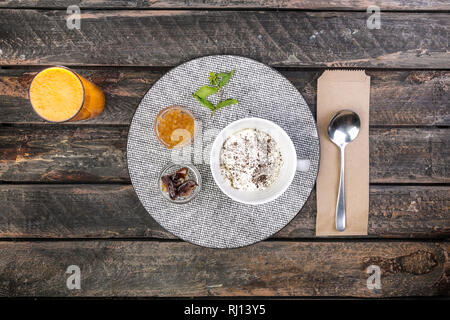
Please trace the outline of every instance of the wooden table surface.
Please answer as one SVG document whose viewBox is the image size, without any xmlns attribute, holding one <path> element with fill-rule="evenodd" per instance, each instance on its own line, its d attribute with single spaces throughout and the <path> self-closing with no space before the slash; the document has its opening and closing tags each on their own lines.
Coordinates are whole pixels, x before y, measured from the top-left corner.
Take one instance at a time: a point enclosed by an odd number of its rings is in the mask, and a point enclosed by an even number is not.
<svg viewBox="0 0 450 320">
<path fill-rule="evenodd" d="M 372 1 L 381 7 L 381 28 L 371 30 L 366 27 L 368 1 L 336 0 L 333 8 L 324 0 L 159 0 L 154 1 L 96 0 L 3 0 L 0 6 L 0 296 L 180 296 L 268 296 L 397 297 L 450 295 L 450 114 L 449 95 L 450 73 L 449 36 L 449 1 Z M 315 114 L 317 79 L 325 68 L 363 68 L 371 77 L 370 126 L 370 206 L 369 236 L 346 238 L 319 238 L 315 236 L 316 197 L 314 191 L 303 209 L 291 223 L 270 239 L 245 248 L 226 250 L 206 249 L 180 241 L 157 224 L 143 208 L 131 186 L 126 164 L 126 140 L 130 121 L 139 102 L 149 88 L 170 68 L 192 58 L 211 54 L 234 54 L 248 56 L 277 68 L 297 87 Z M 97 119 L 60 125 L 47 123 L 33 113 L 27 95 L 28 86 L 36 72 L 49 65 L 63 65 L 71 67 L 104 90 L 107 101 L 105 111 Z M 81 269 L 81 290 L 69 290 L 66 285 L 68 265 L 78 265 Z M 81 28 L 70 30 L 66 27 L 67 5 L 81 6 Z M 367 266 L 380 265 L 382 289 L 367 289 Z"/>
</svg>

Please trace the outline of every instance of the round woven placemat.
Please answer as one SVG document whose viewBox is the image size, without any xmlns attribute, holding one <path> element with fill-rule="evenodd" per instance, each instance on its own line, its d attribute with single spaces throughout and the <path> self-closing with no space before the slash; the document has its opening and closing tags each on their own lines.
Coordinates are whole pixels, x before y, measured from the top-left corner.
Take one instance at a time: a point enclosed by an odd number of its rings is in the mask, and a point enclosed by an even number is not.
<svg viewBox="0 0 450 320">
<path fill-rule="evenodd" d="M 287 79 L 275 70 L 259 62 L 244 57 L 225 55 L 214 55 L 189 61 L 171 70 L 155 83 L 142 100 L 133 118 L 129 132 L 127 150 L 128 168 L 133 186 L 142 204 L 153 218 L 167 230 L 182 239 L 198 245 L 217 248 L 231 248 L 249 245 L 267 238 L 277 232 L 289 223 L 301 209 L 309 196 L 317 176 L 319 160 L 319 140 L 314 119 L 303 97 Z M 231 122 L 246 117 L 259 117 L 273 121 L 283 128 L 291 138 L 296 148 L 298 158 L 309 159 L 311 164 L 309 172 L 297 172 L 291 185 L 284 194 L 274 201 L 258 206 L 246 205 L 232 201 L 217 187 L 211 175 L 209 164 L 209 151 L 215 137 L 219 131 Z M 199 170 L 202 176 L 203 187 L 197 197 L 187 204 L 173 204 L 163 198 L 157 189 L 159 174 L 163 167 L 180 158 L 189 159 Z M 192 145 L 181 150 L 173 151 L 165 148 L 156 138 L 153 127 L 156 116 L 161 109 L 171 105 L 182 105 L 191 111 L 198 122 L 198 132 Z M 212 119 L 209 110 L 198 103 L 191 94 L 203 85 L 208 84 L 209 72 L 229 72 L 234 69 L 235 73 L 224 90 L 224 98 L 236 98 L 240 103 L 218 110 Z"/>
</svg>

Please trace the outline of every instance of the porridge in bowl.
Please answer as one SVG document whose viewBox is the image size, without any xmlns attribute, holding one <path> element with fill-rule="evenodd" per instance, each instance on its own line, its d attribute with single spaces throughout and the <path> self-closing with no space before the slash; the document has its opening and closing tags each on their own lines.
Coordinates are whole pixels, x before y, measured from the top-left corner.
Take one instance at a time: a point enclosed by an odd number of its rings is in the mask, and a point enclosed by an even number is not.
<svg viewBox="0 0 450 320">
<path fill-rule="evenodd" d="M 224 143 L 220 152 L 220 166 L 222 174 L 234 189 L 245 191 L 252 191 L 263 190 L 269 187 L 279 176 L 281 167 L 283 166 L 283 158 L 277 143 L 269 134 L 260 130 L 251 128 L 247 128 L 236 132 L 229 137 Z"/>
</svg>

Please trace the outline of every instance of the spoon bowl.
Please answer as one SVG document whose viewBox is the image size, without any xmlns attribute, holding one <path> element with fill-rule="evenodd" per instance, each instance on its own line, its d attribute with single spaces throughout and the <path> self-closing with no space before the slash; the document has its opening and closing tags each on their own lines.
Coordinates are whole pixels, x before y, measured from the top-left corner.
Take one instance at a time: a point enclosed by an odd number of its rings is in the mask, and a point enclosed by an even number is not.
<svg viewBox="0 0 450 320">
<path fill-rule="evenodd" d="M 360 119 L 357 113 L 350 110 L 342 110 L 333 116 L 330 121 L 328 128 L 328 134 L 331 141 L 339 147 L 341 159 L 340 162 L 340 181 L 337 201 L 336 210 L 336 229 L 340 232 L 344 231 L 346 227 L 346 216 L 345 193 L 344 180 L 345 182 L 345 149 L 346 145 L 356 139 L 360 130 Z"/>
<path fill-rule="evenodd" d="M 339 146 L 339 147 L 347 144 L 354 140 L 358 136 L 360 129 L 360 119 L 358 115 L 354 112 L 350 110 L 343 110 L 334 115 L 330 121 L 328 128 L 328 134 L 332 142 Z"/>
</svg>

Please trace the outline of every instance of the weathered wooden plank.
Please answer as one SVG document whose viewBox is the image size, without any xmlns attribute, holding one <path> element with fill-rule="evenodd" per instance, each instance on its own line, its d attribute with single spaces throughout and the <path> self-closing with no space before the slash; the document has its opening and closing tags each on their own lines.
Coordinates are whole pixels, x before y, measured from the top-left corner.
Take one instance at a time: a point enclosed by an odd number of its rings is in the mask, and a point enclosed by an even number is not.
<svg viewBox="0 0 450 320">
<path fill-rule="evenodd" d="M 144 209 L 130 185 L 0 185 L 0 200 L 2 207 L 0 218 L 0 238 L 149 238 L 172 239 L 177 238 L 163 229 Z M 450 188 L 433 186 L 388 186 L 379 185 L 370 187 L 369 237 L 386 238 L 450 238 L 450 219 L 448 215 L 450 207 Z M 316 200 L 314 191 L 310 198 L 295 219 L 277 234 L 273 238 L 286 239 L 315 237 Z"/>
<path fill-rule="evenodd" d="M 388 238 L 433 238 L 442 237 L 449 238 L 450 232 L 450 219 L 449 215 L 450 205 L 450 188 L 433 186 L 402 186 L 370 185 L 368 233 L 369 237 Z M 299 238 L 315 236 L 316 206 L 315 190 L 310 197 L 303 208 L 293 221 L 280 231 L 275 238 Z"/>
<path fill-rule="evenodd" d="M 448 102 L 450 98 L 450 71 L 375 71 L 369 70 L 365 72 L 371 76 L 371 95 L 370 120 L 372 126 L 380 125 L 387 126 L 418 125 L 423 126 L 450 125 L 450 114 L 448 110 Z M 107 101 L 106 108 L 102 115 L 96 119 L 80 122 L 76 124 L 129 124 L 134 113 L 140 101 L 149 88 L 162 76 L 167 69 L 150 69 L 146 70 L 126 68 L 83 68 L 75 70 L 97 84 L 105 91 Z M 34 113 L 29 103 L 28 96 L 29 85 L 37 70 L 21 69 L 0 69 L 0 123 L 46 123 Z M 298 89 L 306 99 L 313 113 L 315 113 L 316 103 L 317 79 L 323 71 L 319 70 L 308 70 L 300 71 L 281 69 L 281 73 L 287 77 Z"/>
<path fill-rule="evenodd" d="M 90 124 L 94 123 L 103 124 L 122 124 L 129 125 L 136 109 L 144 95 L 150 88 L 168 69 L 160 70 L 162 69 L 141 70 L 126 68 L 80 68 L 82 69 L 74 69 L 83 76 L 101 87 L 105 94 L 106 100 L 105 109 L 101 115 L 93 120 L 81 121 L 75 124 Z M 46 123 L 33 110 L 28 98 L 28 91 L 31 81 L 38 70 L 14 69 L 0 69 L 0 123 Z M 450 72 L 448 77 L 450 80 Z"/>
<path fill-rule="evenodd" d="M 7 296 L 156 296 L 341 296 L 364 297 L 433 296 L 445 296 L 450 294 L 449 271 L 449 243 L 387 242 L 366 243 L 344 242 L 264 242 L 249 247 L 231 250 L 208 249 L 184 243 L 124 241 L 45 242 L 0 242 L 0 296 Z M 69 275 L 65 273 L 69 265 L 79 265 L 81 273 L 81 290 L 69 290 L 66 285 Z M 381 270 L 381 289 L 373 290 L 367 288 L 367 268 L 371 265 L 378 265 Z"/>
<path fill-rule="evenodd" d="M 446 0 L 417 0 L 413 1 L 401 0 L 393 0 L 385 1 L 377 0 L 373 1 L 361 0 L 338 0 L 331 3 L 327 0 L 286 0 L 282 1 L 276 0 L 191 0 L 148 0 L 144 1 L 134 0 L 79 0 L 75 3 L 81 8 L 132 8 L 136 9 L 157 8 L 171 9 L 172 8 L 206 8 L 211 9 L 234 8 L 249 8 L 300 9 L 361 10 L 365 10 L 370 6 L 375 5 L 379 6 L 381 10 L 445 10 L 449 10 L 450 6 Z M 0 7 L 11 8 L 57 8 L 64 9 L 74 4 L 74 0 L 4 0 L 0 3 Z"/>
<path fill-rule="evenodd" d="M 81 15 L 81 26 L 80 30 L 67 28 L 66 10 L 49 11 L 45 10 L 12 10 L 6 9 L 1 11 L 0 28 L 0 65 L 40 65 L 44 64 L 87 65 L 129 65 L 172 66 L 195 57 L 211 54 L 232 54 L 248 56 L 274 66 L 310 66 L 424 68 L 448 68 L 448 15 L 443 13 L 383 13 L 381 29 L 368 30 L 366 21 L 369 14 L 362 12 L 333 12 L 265 11 L 197 11 L 131 10 L 83 11 Z"/>
<path fill-rule="evenodd" d="M 99 128 L 69 128 L 50 126 L 46 128 L 34 127 L 17 128 L 13 127 L 0 127 L 0 179 L 4 181 L 40 181 L 95 182 L 99 181 L 128 182 L 129 178 L 126 163 L 126 142 L 128 128 L 119 127 Z"/>
<path fill-rule="evenodd" d="M 450 114 L 449 110 L 450 92 L 450 72 L 439 72 L 435 71 L 427 72 L 409 71 L 411 72 L 390 72 L 368 71 L 367 74 L 371 76 L 370 121 L 371 125 L 450 125 Z M 425 111 L 428 108 L 430 112 Z"/>
<path fill-rule="evenodd" d="M 7 182 L 107 182 L 129 182 L 126 161 L 126 147 L 127 127 L 87 127 L 56 126 L 22 126 L 18 127 L 0 126 L 0 181 Z M 449 130 L 444 128 L 426 129 L 402 128 L 372 128 L 370 132 L 370 178 L 372 183 L 443 183 L 450 182 L 449 165 L 450 139 Z"/>
<path fill-rule="evenodd" d="M 431 130 L 413 129 L 374 129 L 370 131 L 370 182 L 386 183 L 397 182 L 403 183 L 410 182 L 450 182 L 450 163 L 448 160 L 450 157 L 450 130 L 446 129 L 439 130 L 435 132 Z"/>
</svg>

